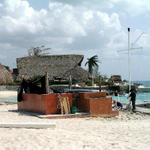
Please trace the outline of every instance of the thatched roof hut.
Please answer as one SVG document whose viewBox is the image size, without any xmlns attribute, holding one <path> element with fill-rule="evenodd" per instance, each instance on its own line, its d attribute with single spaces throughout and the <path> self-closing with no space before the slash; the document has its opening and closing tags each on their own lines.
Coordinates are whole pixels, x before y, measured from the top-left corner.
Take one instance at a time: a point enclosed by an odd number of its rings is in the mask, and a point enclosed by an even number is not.
<svg viewBox="0 0 150 150">
<path fill-rule="evenodd" d="M 81 67 L 81 63 L 84 57 L 83 55 L 51 55 L 47 56 L 30 56 L 21 58 L 17 58 L 17 66 L 19 74 L 18 79 L 20 79 L 21 81 L 22 78 L 29 79 L 35 76 L 42 75 L 46 74 L 44 73 L 47 72 L 48 72 L 49 76 L 49 79 L 52 80 L 55 78 L 69 79 L 68 78 L 69 74 L 71 74 L 73 79 L 80 81 L 86 81 L 88 78 L 88 72 Z"/>
<path fill-rule="evenodd" d="M 12 75 L 4 66 L 0 64 L 0 84 L 6 84 L 13 83 L 13 79 Z"/>
<path fill-rule="evenodd" d="M 110 79 L 114 82 L 122 82 L 122 79 L 120 75 L 112 75 Z"/>
</svg>

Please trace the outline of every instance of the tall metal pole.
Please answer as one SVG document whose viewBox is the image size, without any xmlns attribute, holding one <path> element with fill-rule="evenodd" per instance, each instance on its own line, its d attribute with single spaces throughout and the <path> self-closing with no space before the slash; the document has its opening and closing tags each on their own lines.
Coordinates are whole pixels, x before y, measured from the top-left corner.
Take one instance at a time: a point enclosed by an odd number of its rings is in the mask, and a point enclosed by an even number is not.
<svg viewBox="0 0 150 150">
<path fill-rule="evenodd" d="M 130 28 L 128 28 L 128 49 L 126 50 L 120 50 L 117 52 L 128 51 L 128 82 L 129 92 L 131 89 L 131 78 L 130 65 L 130 51 L 133 50 L 138 49 L 142 49 L 142 47 L 134 48 L 133 47 L 133 46 L 139 39 L 143 33 L 138 37 L 132 45 L 131 47 L 130 42 Z"/>
<path fill-rule="evenodd" d="M 129 86 L 129 93 L 131 89 L 131 79 L 130 66 L 130 28 L 128 28 L 128 80 L 129 84 L 128 82 Z"/>
</svg>

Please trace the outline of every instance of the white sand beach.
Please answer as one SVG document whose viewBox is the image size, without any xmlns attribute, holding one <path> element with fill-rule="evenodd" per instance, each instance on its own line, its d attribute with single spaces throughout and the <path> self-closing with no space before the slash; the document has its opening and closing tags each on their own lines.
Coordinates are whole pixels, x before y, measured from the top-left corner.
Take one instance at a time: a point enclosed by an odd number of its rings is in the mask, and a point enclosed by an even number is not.
<svg viewBox="0 0 150 150">
<path fill-rule="evenodd" d="M 0 98 L 13 97 L 17 96 L 17 91 L 0 91 Z"/>
<path fill-rule="evenodd" d="M 10 123 L 21 122 L 38 122 L 55 123 L 57 128 L 39 129 L 13 128 L 0 128 L 0 149 L 3 150 L 142 150 L 140 149 L 146 150 L 150 150 L 150 116 L 138 113 L 131 114 L 130 112 L 120 112 L 119 116 L 111 118 L 85 118 L 63 119 L 41 119 L 37 117 L 28 115 L 23 113 L 16 112 L 17 108 L 16 104 L 0 103 L 0 122 L 5 123 L 12 122 Z"/>
</svg>

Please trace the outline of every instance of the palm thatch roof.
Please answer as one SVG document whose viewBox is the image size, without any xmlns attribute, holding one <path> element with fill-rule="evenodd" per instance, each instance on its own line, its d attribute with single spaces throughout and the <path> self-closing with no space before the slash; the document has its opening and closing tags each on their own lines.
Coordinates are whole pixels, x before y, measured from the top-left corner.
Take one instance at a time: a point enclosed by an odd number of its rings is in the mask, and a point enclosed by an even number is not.
<svg viewBox="0 0 150 150">
<path fill-rule="evenodd" d="M 117 82 L 121 82 L 122 80 L 120 75 L 112 75 L 111 78 L 112 81 Z"/>
<path fill-rule="evenodd" d="M 8 84 L 13 82 L 13 78 L 11 73 L 2 65 L 0 63 L 0 84 Z"/>
<path fill-rule="evenodd" d="M 83 55 L 51 55 L 47 56 L 30 56 L 21 58 L 17 58 L 17 66 L 19 74 L 18 79 L 19 80 L 23 79 L 21 78 L 28 79 L 29 79 L 35 76 L 42 75 L 46 74 L 44 73 L 47 72 L 48 72 L 49 76 L 49 79 L 52 80 L 56 77 L 57 78 L 66 78 L 71 74 L 73 79 L 80 81 L 86 81 L 88 78 L 88 72 L 81 67 L 81 63 L 84 57 Z"/>
</svg>

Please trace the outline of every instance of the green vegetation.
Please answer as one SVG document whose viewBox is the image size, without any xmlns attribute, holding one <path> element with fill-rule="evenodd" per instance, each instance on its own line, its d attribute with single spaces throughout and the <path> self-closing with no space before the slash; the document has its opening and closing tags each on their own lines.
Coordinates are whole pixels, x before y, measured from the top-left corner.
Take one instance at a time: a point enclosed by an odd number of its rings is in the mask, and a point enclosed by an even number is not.
<svg viewBox="0 0 150 150">
<path fill-rule="evenodd" d="M 89 79 L 86 83 L 87 86 L 92 86 L 92 81 L 90 80 Z"/>
<path fill-rule="evenodd" d="M 89 72 L 91 76 L 90 75 L 91 81 L 91 83 L 86 83 L 89 84 L 93 85 L 94 82 L 93 77 L 94 79 L 93 74 L 94 76 L 97 75 L 98 71 L 98 67 L 99 65 L 98 64 L 99 60 L 98 62 L 98 57 L 99 56 L 95 55 L 90 58 L 88 58 L 86 64 L 85 62 L 85 66 L 88 65 L 88 72 Z"/>
<path fill-rule="evenodd" d="M 47 55 L 50 54 L 45 52 L 49 50 L 52 48 L 45 48 L 45 46 L 43 45 L 39 47 L 33 47 L 29 49 L 28 50 L 28 55 L 31 56 L 40 56 Z"/>
<path fill-rule="evenodd" d="M 129 87 L 128 85 L 125 89 L 125 92 L 128 93 L 129 93 Z M 132 90 L 136 91 L 136 86 L 133 86 L 132 84 L 131 89 L 134 89 Z"/>
<path fill-rule="evenodd" d="M 9 72 L 10 70 L 9 66 L 4 66 Z"/>
<path fill-rule="evenodd" d="M 20 85 L 20 82 L 13 82 L 13 83 L 1 84 L 0 85 L 1 86 L 16 86 Z"/>
<path fill-rule="evenodd" d="M 99 56 L 95 55 L 90 58 L 88 58 L 87 63 L 86 61 L 85 66 L 88 65 L 88 72 L 91 74 L 93 74 L 94 67 L 98 67 L 98 64 L 99 60 L 98 62 L 98 57 Z"/>
</svg>

